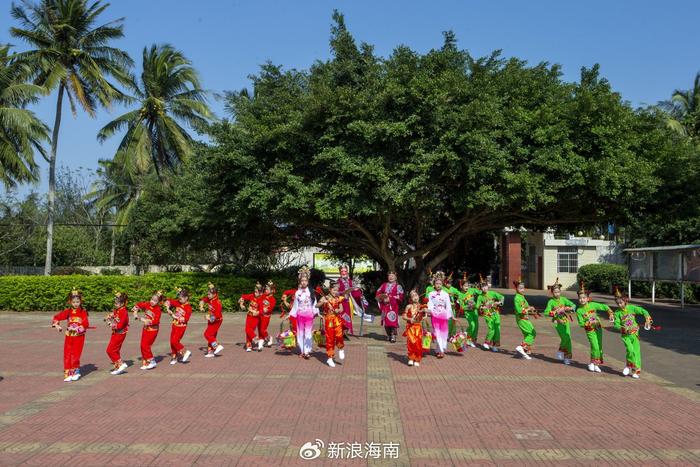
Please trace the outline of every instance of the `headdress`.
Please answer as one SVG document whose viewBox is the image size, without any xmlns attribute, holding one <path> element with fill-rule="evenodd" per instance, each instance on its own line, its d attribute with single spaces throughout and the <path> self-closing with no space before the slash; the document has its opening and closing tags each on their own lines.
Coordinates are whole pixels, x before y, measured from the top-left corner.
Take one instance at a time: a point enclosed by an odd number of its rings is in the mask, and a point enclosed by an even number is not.
<svg viewBox="0 0 700 467">
<path fill-rule="evenodd" d="M 443 284 L 445 281 L 445 276 L 444 272 L 440 271 L 438 271 L 431 275 L 431 283 L 433 283 L 433 284 L 438 280 L 440 280 Z"/>
<path fill-rule="evenodd" d="M 189 298 L 189 293 L 187 289 L 185 288 L 176 287 L 175 291 L 176 289 L 177 296 L 187 298 Z"/>
<path fill-rule="evenodd" d="M 580 281 L 580 287 L 579 285 L 578 295 L 586 295 L 586 296 L 590 295 L 590 291 L 585 288 L 585 284 L 584 281 Z"/>
<path fill-rule="evenodd" d="M 68 296 L 68 302 L 69 302 L 74 298 L 78 297 L 82 303 L 82 299 L 83 301 L 82 293 L 81 291 L 74 287 L 71 291 Z"/>
<path fill-rule="evenodd" d="M 207 288 L 208 288 L 208 292 L 214 293 L 214 294 L 218 293 L 218 289 L 216 287 L 213 283 L 209 282 Z"/>
<path fill-rule="evenodd" d="M 463 273 L 462 279 L 459 280 L 459 284 L 461 290 L 466 283 L 468 286 L 468 274 L 465 270 Z"/>
<path fill-rule="evenodd" d="M 561 285 L 559 282 L 559 278 L 557 277 L 554 284 L 550 285 L 547 286 L 547 287 L 551 294 L 552 293 L 553 293 L 555 289 L 561 290 Z"/>
<path fill-rule="evenodd" d="M 614 295 L 615 299 L 621 299 L 627 302 L 629 298 L 624 295 L 619 287 L 620 286 L 615 286 L 614 289 Z"/>
<path fill-rule="evenodd" d="M 114 296 L 117 302 L 122 303 L 126 303 L 126 302 L 128 298 L 127 294 L 120 291 L 116 291 L 115 289 L 114 294 Z"/>
<path fill-rule="evenodd" d="M 266 284 L 266 287 L 270 289 L 273 293 L 275 290 L 275 285 L 273 281 L 272 280 L 268 280 Z"/>
<path fill-rule="evenodd" d="M 522 281 L 522 277 L 520 275 L 517 280 L 513 281 L 513 284 L 516 289 L 522 284 L 524 285 L 524 281 Z"/>
<path fill-rule="evenodd" d="M 479 285 L 480 287 L 486 285 L 488 285 L 488 281 L 483 276 L 480 272 L 479 274 Z"/>
<path fill-rule="evenodd" d="M 310 277 L 310 269 L 306 265 L 304 266 L 298 270 L 298 278 L 300 281 L 303 277 L 304 278 L 308 280 Z"/>
<path fill-rule="evenodd" d="M 258 280 L 255 285 L 255 291 L 260 292 L 264 291 L 263 290 L 263 286 Z"/>
</svg>

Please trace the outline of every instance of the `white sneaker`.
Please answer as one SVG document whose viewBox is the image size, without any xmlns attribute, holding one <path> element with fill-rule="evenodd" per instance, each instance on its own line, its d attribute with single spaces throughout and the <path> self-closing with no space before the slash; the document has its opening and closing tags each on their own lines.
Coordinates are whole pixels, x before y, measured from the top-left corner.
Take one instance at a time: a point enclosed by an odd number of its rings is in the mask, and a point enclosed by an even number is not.
<svg viewBox="0 0 700 467">
<path fill-rule="evenodd" d="M 153 361 L 149 362 L 149 363 L 146 368 L 148 370 L 156 368 L 157 364 L 154 359 Z"/>
<path fill-rule="evenodd" d="M 246 347 L 246 352 L 251 352 L 252 350 L 252 348 L 250 347 Z"/>
<path fill-rule="evenodd" d="M 214 355 L 218 355 L 224 348 L 220 343 L 214 350 Z"/>
<path fill-rule="evenodd" d="M 595 365 L 593 363 L 589 363 L 588 366 L 588 370 L 592 372 L 595 372 Z"/>
<path fill-rule="evenodd" d="M 525 359 L 527 360 L 531 360 L 532 358 L 531 356 L 526 353 L 524 356 Z"/>
<path fill-rule="evenodd" d="M 482 346 L 485 350 L 489 350 L 490 348 L 491 347 L 487 344 L 486 343 L 482 344 Z"/>
<path fill-rule="evenodd" d="M 526 357 L 528 356 L 523 347 L 519 345 L 519 346 L 516 347 L 515 350 L 524 357 Z"/>
<path fill-rule="evenodd" d="M 474 342 L 470 342 L 469 345 L 470 347 L 475 348 L 476 348 L 476 344 Z"/>
<path fill-rule="evenodd" d="M 69 382 L 73 381 L 72 376 L 73 375 L 69 375 L 65 377 L 63 381 L 65 382 Z"/>
<path fill-rule="evenodd" d="M 564 356 L 563 352 L 559 351 L 557 351 L 556 356 L 557 359 L 560 360 L 564 360 Z"/>
<path fill-rule="evenodd" d="M 183 356 L 182 361 L 183 362 L 187 362 L 191 355 L 191 351 L 187 350 Z"/>
<path fill-rule="evenodd" d="M 409 366 L 414 366 L 414 362 L 413 360 L 409 360 L 408 363 Z"/>
<path fill-rule="evenodd" d="M 570 365 L 571 363 L 572 362 L 568 359 L 564 359 L 563 362 L 566 365 Z"/>
<path fill-rule="evenodd" d="M 119 367 L 115 369 L 110 372 L 113 375 L 117 375 L 123 373 L 124 371 L 128 366 L 126 363 L 122 363 Z"/>
<path fill-rule="evenodd" d="M 416 361 L 413 366 L 418 367 L 420 366 L 420 363 Z"/>
<path fill-rule="evenodd" d="M 638 379 L 640 378 L 639 374 L 635 373 L 633 373 L 632 376 L 632 378 Z"/>
<path fill-rule="evenodd" d="M 215 357 L 214 353 L 210 351 L 211 352 L 207 352 L 204 357 L 207 358 L 211 358 Z"/>
<path fill-rule="evenodd" d="M 73 381 L 76 381 L 80 379 L 81 375 L 79 372 L 75 372 L 71 377 L 72 382 Z"/>
<path fill-rule="evenodd" d="M 595 372 L 600 372 L 598 373 L 602 372 L 602 371 L 598 365 L 596 365 L 594 366 Z"/>
<path fill-rule="evenodd" d="M 257 350 L 260 351 L 262 351 L 264 344 L 264 340 L 258 340 Z"/>
<path fill-rule="evenodd" d="M 146 364 L 143 365 L 139 368 L 142 370 L 146 370 L 148 369 L 148 365 Z"/>
<path fill-rule="evenodd" d="M 177 358 L 172 358 L 170 362 L 169 361 L 170 365 L 175 365 L 177 362 Z"/>
<path fill-rule="evenodd" d="M 265 344 L 266 347 L 271 348 L 273 346 L 274 342 L 272 336 L 269 336 L 269 337 L 266 343 Z"/>
<path fill-rule="evenodd" d="M 630 373 L 630 369 L 629 367 L 625 367 L 622 372 L 623 376 L 628 376 Z"/>
<path fill-rule="evenodd" d="M 495 346 L 490 349 L 494 352 L 499 352 L 499 349 Z"/>
<path fill-rule="evenodd" d="M 328 358 L 327 363 L 330 367 L 335 368 L 336 366 L 334 360 L 332 358 Z"/>
<path fill-rule="evenodd" d="M 338 353 L 340 361 L 345 359 L 345 356 L 344 349 L 339 349 Z"/>
</svg>

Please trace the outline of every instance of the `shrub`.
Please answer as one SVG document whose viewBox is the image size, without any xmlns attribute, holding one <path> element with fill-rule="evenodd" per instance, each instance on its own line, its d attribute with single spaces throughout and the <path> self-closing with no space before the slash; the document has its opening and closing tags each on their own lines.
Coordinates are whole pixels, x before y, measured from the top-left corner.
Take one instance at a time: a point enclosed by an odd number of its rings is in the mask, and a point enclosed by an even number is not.
<svg viewBox="0 0 700 467">
<path fill-rule="evenodd" d="M 580 267 L 578 271 L 577 278 L 579 282 L 584 281 L 587 288 L 593 291 L 604 293 L 611 293 L 615 285 L 619 286 L 624 288 L 628 282 L 628 272 L 627 267 L 623 265 L 602 263 L 600 264 L 591 264 Z"/>
<path fill-rule="evenodd" d="M 112 309 L 114 291 L 119 290 L 128 293 L 130 304 L 149 299 L 154 290 L 163 290 L 169 297 L 174 297 L 176 287 L 188 288 L 194 304 L 206 294 L 207 286 L 210 281 L 218 287 L 224 311 L 238 311 L 238 298 L 243 294 L 252 292 L 256 279 L 248 277 L 201 273 L 157 273 L 138 276 L 0 276 L 0 310 L 25 311 L 55 311 L 65 307 L 67 296 L 72 288 L 78 288 L 83 292 L 86 308 L 90 311 L 108 311 Z M 283 290 L 296 287 L 296 277 L 272 275 L 267 277 L 276 283 L 278 303 Z"/>
<path fill-rule="evenodd" d="M 122 271 L 120 269 L 116 268 L 103 268 L 101 269 L 100 270 L 100 274 L 106 276 L 110 276 L 123 275 Z"/>
</svg>

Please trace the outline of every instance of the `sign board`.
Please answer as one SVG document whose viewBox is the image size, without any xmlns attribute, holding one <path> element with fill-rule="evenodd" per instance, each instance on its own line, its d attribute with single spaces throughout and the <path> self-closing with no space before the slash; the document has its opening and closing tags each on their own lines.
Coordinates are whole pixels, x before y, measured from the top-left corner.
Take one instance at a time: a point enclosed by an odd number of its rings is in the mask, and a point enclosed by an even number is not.
<svg viewBox="0 0 700 467">
<path fill-rule="evenodd" d="M 339 271 L 338 268 L 343 262 L 333 257 L 327 253 L 313 253 L 313 268 L 323 271 L 326 275 L 338 275 Z M 375 262 L 370 259 L 364 258 L 354 258 L 353 261 L 354 267 L 353 274 L 359 274 L 365 272 L 376 271 Z"/>
<path fill-rule="evenodd" d="M 630 278 L 634 280 L 652 280 L 653 276 L 652 271 L 652 266 L 653 252 L 632 252 L 629 256 L 629 270 Z"/>
</svg>

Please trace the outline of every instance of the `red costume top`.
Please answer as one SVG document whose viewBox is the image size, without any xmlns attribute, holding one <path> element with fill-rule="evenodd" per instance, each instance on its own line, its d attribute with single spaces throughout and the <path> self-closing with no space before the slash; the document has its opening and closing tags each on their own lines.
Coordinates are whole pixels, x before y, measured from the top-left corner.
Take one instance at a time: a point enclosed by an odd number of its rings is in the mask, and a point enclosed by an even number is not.
<svg viewBox="0 0 700 467">
<path fill-rule="evenodd" d="M 404 298 L 404 291 L 401 285 L 396 282 L 395 283 L 387 282 L 380 286 L 375 295 L 378 301 L 379 307 L 382 317 L 382 324 L 389 327 L 399 327 L 399 319 L 398 317 L 400 304 Z"/>
<path fill-rule="evenodd" d="M 282 297 L 284 299 L 284 297 L 292 297 L 292 301 L 293 300 L 297 289 L 290 289 L 283 292 Z M 284 300 L 283 299 L 280 307 L 282 315 L 291 310 L 291 305 L 290 303 L 289 309 L 285 310 L 283 304 L 284 304 Z"/>
<path fill-rule="evenodd" d="M 136 307 L 144 311 L 146 320 L 150 321 L 149 325 L 144 321 L 144 329 L 148 331 L 153 331 L 158 330 L 160 322 L 162 311 L 160 305 L 152 305 L 149 300 L 148 302 L 137 302 Z"/>
<path fill-rule="evenodd" d="M 223 320 L 222 309 L 222 304 L 220 300 L 216 294 L 212 300 L 207 297 L 202 298 L 200 301 L 208 305 L 209 312 L 210 316 L 214 318 L 214 320 L 209 322 L 218 322 Z"/>
<path fill-rule="evenodd" d="M 67 325 L 65 335 L 73 337 L 78 336 L 83 336 L 89 326 L 88 313 L 83 307 L 75 309 L 73 308 L 68 308 L 63 310 L 54 315 L 53 320 L 55 322 L 59 322 L 67 319 Z"/>
<path fill-rule="evenodd" d="M 191 304 L 187 303 L 185 304 L 181 303 L 178 299 L 167 299 L 166 301 L 171 307 L 175 307 L 175 311 L 173 315 L 172 325 L 178 327 L 186 327 L 189 320 L 192 314 L 192 309 Z"/>
<path fill-rule="evenodd" d="M 260 313 L 261 303 L 260 305 L 260 300 L 262 297 L 262 295 L 256 297 L 255 294 L 245 294 L 241 296 L 242 300 L 249 302 L 248 309 L 248 314 L 252 316 L 258 316 Z"/>
<path fill-rule="evenodd" d="M 258 301 L 260 310 L 263 316 L 271 316 L 273 310 L 276 304 L 276 300 L 272 294 L 264 294 L 259 297 Z"/>
<path fill-rule="evenodd" d="M 113 311 L 106 317 L 110 321 L 110 325 L 113 334 L 122 334 L 128 331 L 129 317 L 128 311 L 125 305 Z"/>
</svg>

